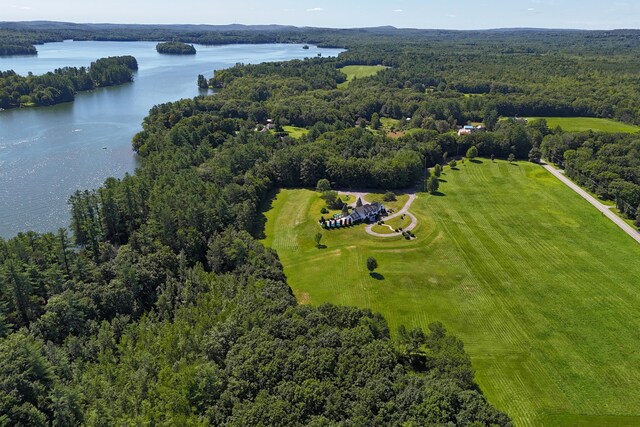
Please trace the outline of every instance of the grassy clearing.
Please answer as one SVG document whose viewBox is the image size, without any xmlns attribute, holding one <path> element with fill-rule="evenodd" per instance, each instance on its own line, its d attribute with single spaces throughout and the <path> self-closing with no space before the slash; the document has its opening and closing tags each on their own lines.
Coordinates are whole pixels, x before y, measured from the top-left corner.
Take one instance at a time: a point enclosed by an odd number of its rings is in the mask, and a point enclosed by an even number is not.
<svg viewBox="0 0 640 427">
<path fill-rule="evenodd" d="M 401 120 L 384 117 L 380 118 L 382 126 L 378 131 L 382 134 L 394 139 L 417 132 L 421 129 L 418 128 L 412 128 L 404 130 L 398 128 L 403 124 Z"/>
<path fill-rule="evenodd" d="M 283 126 L 283 130 L 288 133 L 289 136 L 293 138 L 299 138 L 309 133 L 309 130 L 304 128 L 292 126 Z"/>
<path fill-rule="evenodd" d="M 437 319 L 463 340 L 477 371 L 477 380 L 491 402 L 511 415 L 518 425 L 640 425 L 640 316 L 636 315 L 640 300 L 640 246 L 576 194 L 538 166 L 526 163 L 491 162 L 483 159 L 481 163 L 464 162 L 457 171 L 446 170 L 441 190 L 446 196 L 419 195 L 411 210 L 419 219 L 415 240 L 407 241 L 400 236 L 383 239 L 366 235 L 362 226 L 323 232 L 325 249 L 314 248 L 313 236 L 319 229 L 316 222 L 322 202 L 314 192 L 303 190 L 283 190 L 277 195 L 267 216 L 265 244 L 277 249 L 294 292 L 300 301 L 311 304 L 330 303 L 368 307 L 385 315 L 393 331 L 401 324 L 424 327 Z M 375 255 L 383 280 L 376 280 L 367 274 L 365 259 Z"/>
<path fill-rule="evenodd" d="M 369 66 L 359 65 L 349 65 L 339 69 L 347 76 L 347 80 L 344 82 L 339 84 L 338 87 L 341 88 L 345 87 L 355 78 L 363 78 L 371 76 L 376 74 L 380 71 L 387 68 L 387 67 L 380 65 Z"/>
<path fill-rule="evenodd" d="M 564 131 L 573 132 L 579 132 L 591 130 L 595 131 L 610 132 L 635 133 L 640 131 L 640 127 L 608 119 L 585 117 L 529 117 L 528 120 L 532 120 L 544 118 L 547 122 L 548 127 L 552 129 L 559 125 Z"/>
<path fill-rule="evenodd" d="M 382 130 L 386 131 L 387 132 L 391 131 L 392 128 L 396 128 L 399 127 L 401 121 L 400 120 L 386 117 L 381 117 L 380 120 L 382 126 Z"/>
</svg>

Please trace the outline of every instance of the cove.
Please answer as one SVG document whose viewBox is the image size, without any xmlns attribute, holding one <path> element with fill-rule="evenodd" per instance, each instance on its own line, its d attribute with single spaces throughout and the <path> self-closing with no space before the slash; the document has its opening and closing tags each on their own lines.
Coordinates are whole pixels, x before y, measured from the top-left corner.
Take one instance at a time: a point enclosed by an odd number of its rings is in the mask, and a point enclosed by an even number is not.
<svg viewBox="0 0 640 427">
<path fill-rule="evenodd" d="M 29 73 L 41 74 L 66 66 L 86 66 L 100 57 L 128 55 L 136 57 L 139 67 L 133 83 L 78 93 L 74 102 L 49 107 L 14 109 L 0 112 L 0 237 L 8 238 L 22 231 L 46 232 L 69 226 L 69 208 L 67 201 L 70 195 L 77 190 L 97 188 L 109 176 L 120 178 L 136 169 L 136 157 L 131 148 L 131 137 L 141 129 L 142 120 L 154 105 L 208 93 L 197 88 L 196 81 L 198 73 L 210 78 L 214 70 L 226 68 L 238 63 L 254 63 L 299 59 L 321 55 L 325 57 L 338 55 L 342 49 L 328 49 L 311 46 L 308 50 L 297 44 L 203 46 L 195 44 L 197 55 L 160 55 L 155 50 L 156 42 L 125 42 L 68 41 L 38 46 L 38 56 L 0 57 L 0 70 L 13 70 L 22 75 Z"/>
</svg>

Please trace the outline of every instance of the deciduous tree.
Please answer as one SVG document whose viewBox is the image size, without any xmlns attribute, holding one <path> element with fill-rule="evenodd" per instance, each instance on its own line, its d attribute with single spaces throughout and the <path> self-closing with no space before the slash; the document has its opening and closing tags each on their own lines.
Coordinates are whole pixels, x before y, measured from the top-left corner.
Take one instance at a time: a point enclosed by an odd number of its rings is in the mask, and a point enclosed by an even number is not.
<svg viewBox="0 0 640 427">
<path fill-rule="evenodd" d="M 368 257 L 366 262 L 366 266 L 367 268 L 371 273 L 378 268 L 378 264 L 376 259 L 373 257 Z"/>
</svg>

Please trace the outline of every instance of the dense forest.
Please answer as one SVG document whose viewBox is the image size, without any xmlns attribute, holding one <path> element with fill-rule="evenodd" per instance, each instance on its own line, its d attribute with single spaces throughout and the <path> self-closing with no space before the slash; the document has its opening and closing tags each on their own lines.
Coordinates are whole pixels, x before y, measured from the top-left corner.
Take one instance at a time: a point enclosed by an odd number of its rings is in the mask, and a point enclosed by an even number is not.
<svg viewBox="0 0 640 427">
<path fill-rule="evenodd" d="M 404 87 L 417 92 L 432 91 L 432 98 L 454 102 L 467 110 L 466 119 L 481 120 L 484 111 L 473 107 L 479 105 L 489 106 L 503 116 L 585 116 L 611 118 L 630 123 L 640 124 L 640 87 L 637 83 L 640 66 L 640 30 L 594 31 L 530 30 L 509 31 L 495 30 L 482 31 L 400 30 L 390 27 L 344 30 L 301 28 L 282 26 L 160 26 L 46 23 L 0 23 L 0 47 L 30 46 L 48 41 L 77 40 L 166 40 L 207 45 L 245 43 L 309 43 L 321 46 L 350 48 L 348 52 L 341 56 L 342 64 L 385 64 L 391 68 L 375 78 L 388 87 Z"/>
<path fill-rule="evenodd" d="M 194 46 L 185 43 L 177 42 L 161 42 L 156 45 L 156 49 L 158 53 L 165 54 L 191 55 L 196 54 L 196 50 Z"/>
<path fill-rule="evenodd" d="M 338 57 L 232 67 L 198 79 L 198 85 L 216 87 L 216 94 L 154 106 L 132 142 L 141 162 L 136 174 L 107 179 L 102 187 L 72 194 L 70 229 L 44 234 L 24 233 L 0 243 L 0 425 L 81 425 L 163 424 L 180 425 L 511 425 L 510 419 L 487 403 L 474 380 L 473 368 L 461 342 L 435 322 L 428 329 L 390 331 L 383 317 L 365 310 L 327 305 L 313 307 L 296 304 L 276 253 L 257 242 L 264 230 L 261 209 L 279 187 L 312 187 L 322 178 L 337 186 L 399 188 L 422 184 L 426 167 L 449 162 L 473 147 L 480 156 L 566 162 L 567 174 L 587 186 L 594 179 L 594 191 L 617 202 L 629 216 L 637 216 L 639 136 L 550 130 L 543 120 L 525 123 L 512 117 L 517 114 L 562 115 L 583 114 L 639 122 L 637 32 L 402 32 L 380 29 L 361 32 L 281 29 L 253 33 L 277 38 L 290 33 L 302 41 L 340 45 L 350 49 Z M 347 79 L 339 68 L 355 64 L 383 64 L 390 68 L 338 88 Z M 457 126 L 483 121 L 486 130 L 458 136 Z M 308 132 L 294 139 L 283 130 L 288 124 L 306 128 Z M 109 39 L 126 39 L 139 33 L 111 31 Z M 270 119 L 275 127 L 270 132 L 257 130 Z M 381 120 L 393 121 L 393 133 L 382 128 Z"/>
<path fill-rule="evenodd" d="M 99 87 L 104 87 L 116 85 L 133 81 L 133 71 L 139 69 L 136 59 L 131 56 L 115 57 L 101 58 L 91 64 L 88 68 L 64 67 L 42 75 L 35 75 L 21 76 L 12 71 L 0 71 L 0 107 L 5 109 L 31 105 L 40 106 L 47 106 L 72 101 L 77 92 L 89 90 Z"/>
<path fill-rule="evenodd" d="M 37 55 L 37 48 L 33 45 L 57 41 L 63 41 L 64 39 L 61 35 L 51 31 L 40 29 L 36 31 L 23 29 L 17 29 L 7 28 L 5 23 L 0 23 L 0 56 L 17 55 Z"/>
<path fill-rule="evenodd" d="M 385 148 L 386 138 L 354 123 L 354 106 L 338 107 L 327 97 L 344 78 L 334 63 L 319 59 L 253 68 L 245 75 L 228 77 L 215 95 L 155 106 L 143 123 L 143 131 L 133 139 L 142 163 L 135 175 L 109 179 L 96 191 L 79 191 L 71 197 L 72 229 L 45 234 L 23 233 L 7 241 L 0 240 L 0 334 L 0 420 L 11 425 L 105 425 L 158 423 L 185 425 L 414 425 L 437 424 L 510 426 L 509 418 L 488 404 L 474 381 L 473 369 L 461 343 L 436 322 L 426 331 L 400 329 L 392 336 L 383 318 L 368 311 L 346 307 L 297 305 L 288 286 L 276 253 L 256 241 L 262 230 L 259 209 L 277 186 L 300 185 L 327 176 L 345 182 L 376 177 L 380 186 L 409 186 L 422 175 L 422 156 L 409 147 L 419 140 L 401 141 L 402 149 Z M 298 142 L 277 132 L 254 132 L 256 121 L 267 117 L 272 108 L 284 108 L 290 96 L 294 106 L 324 98 L 327 106 L 308 117 L 315 105 L 305 105 L 305 114 L 290 120 L 313 125 L 312 133 Z M 328 155 L 332 149 L 349 151 L 347 156 Z M 287 120 L 282 110 L 278 116 L 278 128 Z"/>
</svg>

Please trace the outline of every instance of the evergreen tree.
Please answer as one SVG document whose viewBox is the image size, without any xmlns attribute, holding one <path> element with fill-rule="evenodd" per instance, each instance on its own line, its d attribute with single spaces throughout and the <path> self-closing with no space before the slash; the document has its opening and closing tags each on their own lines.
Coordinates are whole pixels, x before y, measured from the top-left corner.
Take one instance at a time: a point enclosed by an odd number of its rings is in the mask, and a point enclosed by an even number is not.
<svg viewBox="0 0 640 427">
<path fill-rule="evenodd" d="M 427 179 L 427 191 L 432 194 L 436 193 L 438 191 L 439 187 L 439 181 L 437 177 L 433 176 L 432 176 Z"/>
</svg>

